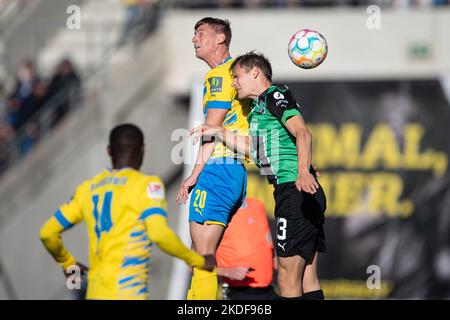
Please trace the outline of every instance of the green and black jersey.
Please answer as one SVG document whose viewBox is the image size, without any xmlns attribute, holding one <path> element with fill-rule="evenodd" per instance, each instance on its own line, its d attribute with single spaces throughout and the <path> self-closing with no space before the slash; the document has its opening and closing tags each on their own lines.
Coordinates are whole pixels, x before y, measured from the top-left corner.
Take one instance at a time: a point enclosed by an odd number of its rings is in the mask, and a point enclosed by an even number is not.
<svg viewBox="0 0 450 320">
<path fill-rule="evenodd" d="M 285 125 L 287 120 L 293 116 L 302 115 L 300 108 L 291 94 L 287 86 L 283 85 L 272 85 L 255 100 L 251 103 L 251 111 L 248 116 L 249 128 L 249 134 L 251 138 L 251 158 L 261 170 L 261 174 L 267 176 L 269 182 L 275 185 L 283 183 L 296 181 L 298 174 L 298 158 L 295 137 L 290 134 Z"/>
</svg>

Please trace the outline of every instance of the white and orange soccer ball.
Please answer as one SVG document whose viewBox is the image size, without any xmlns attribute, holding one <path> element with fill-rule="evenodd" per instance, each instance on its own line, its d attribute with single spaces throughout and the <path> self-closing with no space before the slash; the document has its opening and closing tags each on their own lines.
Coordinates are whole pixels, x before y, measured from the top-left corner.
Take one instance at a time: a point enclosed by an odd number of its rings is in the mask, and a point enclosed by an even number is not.
<svg viewBox="0 0 450 320">
<path fill-rule="evenodd" d="M 323 35 L 316 31 L 308 29 L 304 29 L 295 33 L 290 39 L 288 47 L 288 54 L 293 63 L 299 67 L 305 69 L 315 68 L 323 62 L 327 56 L 328 48 L 327 42 Z"/>
</svg>

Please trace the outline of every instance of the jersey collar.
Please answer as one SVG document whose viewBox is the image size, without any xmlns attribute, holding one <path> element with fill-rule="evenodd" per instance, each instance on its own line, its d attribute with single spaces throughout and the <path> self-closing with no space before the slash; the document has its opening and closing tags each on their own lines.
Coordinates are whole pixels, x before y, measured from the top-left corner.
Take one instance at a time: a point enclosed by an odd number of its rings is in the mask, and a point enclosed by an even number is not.
<svg viewBox="0 0 450 320">
<path fill-rule="evenodd" d="M 228 56 L 223 62 L 218 64 L 218 66 L 219 66 L 226 63 L 227 62 L 232 59 L 231 56 Z"/>
<path fill-rule="evenodd" d="M 275 85 L 273 84 L 270 86 L 258 96 L 257 100 L 259 100 L 263 98 L 268 95 L 271 91 L 271 87 L 272 89 Z"/>
<path fill-rule="evenodd" d="M 134 169 L 128 166 L 125 166 L 119 169 L 113 169 L 112 167 L 108 167 L 106 168 L 110 173 L 115 172 L 119 172 L 123 170 L 129 169 L 134 170 Z"/>
</svg>

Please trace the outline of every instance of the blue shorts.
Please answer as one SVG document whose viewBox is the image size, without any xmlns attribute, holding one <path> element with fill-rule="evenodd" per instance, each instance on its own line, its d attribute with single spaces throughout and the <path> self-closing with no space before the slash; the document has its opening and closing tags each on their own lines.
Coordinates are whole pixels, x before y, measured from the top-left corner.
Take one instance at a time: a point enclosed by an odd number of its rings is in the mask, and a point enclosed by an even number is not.
<svg viewBox="0 0 450 320">
<path fill-rule="evenodd" d="M 225 164 L 223 158 L 210 159 L 201 173 L 199 177 L 196 185 L 192 191 L 189 210 L 189 221 L 194 221 L 202 224 L 206 222 L 209 224 L 218 224 L 226 226 L 234 214 L 240 207 L 246 196 L 247 178 L 247 172 L 243 164 L 236 160 L 231 161 L 228 157 Z"/>
</svg>

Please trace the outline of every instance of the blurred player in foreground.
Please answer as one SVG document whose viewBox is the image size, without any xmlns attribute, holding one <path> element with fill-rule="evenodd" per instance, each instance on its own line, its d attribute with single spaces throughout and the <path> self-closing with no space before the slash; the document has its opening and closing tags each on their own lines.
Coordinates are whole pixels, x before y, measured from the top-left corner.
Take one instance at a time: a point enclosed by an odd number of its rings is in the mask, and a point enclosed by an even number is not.
<svg viewBox="0 0 450 320">
<path fill-rule="evenodd" d="M 272 300 L 278 298 L 272 286 L 274 264 L 273 257 L 273 244 L 269 224 L 263 203 L 257 199 L 251 198 L 246 198 L 242 206 L 233 217 L 224 233 L 222 240 L 216 253 L 217 267 L 218 275 L 223 277 L 224 282 L 228 285 L 223 295 L 232 300 Z"/>
<path fill-rule="evenodd" d="M 239 99 L 248 98 L 252 99 L 251 111 L 248 117 L 250 137 L 239 136 L 221 127 L 200 126 L 190 131 L 197 136 L 215 136 L 225 144 L 247 154 L 251 153 L 252 158 L 259 167 L 262 175 L 266 175 L 269 182 L 274 185 L 275 211 L 278 232 L 276 244 L 278 267 L 278 282 L 281 297 L 288 299 L 324 299 L 317 275 L 317 264 L 318 252 L 326 251 L 325 237 L 323 227 L 326 204 L 325 195 L 316 178 L 316 173 L 311 164 L 312 153 L 311 148 L 312 136 L 303 119 L 301 110 L 286 85 L 272 85 L 272 70 L 270 62 L 261 54 L 251 52 L 238 57 L 231 66 L 234 77 L 233 85 L 237 90 Z"/>
<path fill-rule="evenodd" d="M 132 124 L 124 124 L 116 127 L 110 132 L 108 151 L 112 161 L 112 170 L 106 170 L 81 184 L 70 201 L 62 206 L 43 226 L 40 232 L 40 237 L 45 247 L 62 268 L 67 278 L 67 269 L 76 264 L 83 272 L 87 272 L 87 268 L 78 262 L 65 248 L 61 239 L 61 233 L 83 220 L 86 224 L 89 237 L 89 261 L 90 267 L 88 275 L 87 299 L 148 299 L 148 270 L 153 243 L 165 252 L 183 260 L 191 266 L 212 270 L 215 263 L 214 256 L 202 256 L 188 249 L 167 224 L 166 204 L 164 186 L 158 177 L 145 175 L 139 172 L 144 157 L 144 139 L 141 130 Z"/>
</svg>

